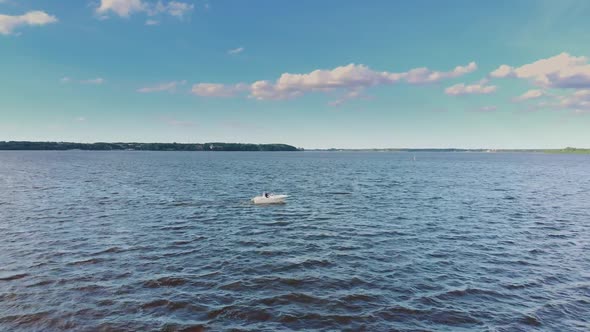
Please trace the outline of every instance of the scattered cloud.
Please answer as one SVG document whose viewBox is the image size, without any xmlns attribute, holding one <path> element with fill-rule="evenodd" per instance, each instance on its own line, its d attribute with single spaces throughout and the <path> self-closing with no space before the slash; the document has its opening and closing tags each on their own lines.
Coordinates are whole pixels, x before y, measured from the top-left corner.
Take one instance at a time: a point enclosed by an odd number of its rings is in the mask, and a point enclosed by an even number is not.
<svg viewBox="0 0 590 332">
<path fill-rule="evenodd" d="M 144 93 L 163 92 L 167 91 L 168 92 L 175 92 L 177 87 L 177 86 L 186 84 L 185 80 L 181 81 L 176 81 L 161 83 L 157 85 L 153 86 L 146 87 L 140 88 L 136 92 Z"/>
<path fill-rule="evenodd" d="M 23 15 L 13 16 L 0 14 L 0 34 L 9 35 L 13 33 L 15 29 L 21 26 L 41 26 L 58 22 L 57 18 L 42 11 L 30 11 Z"/>
<path fill-rule="evenodd" d="M 91 84 L 98 85 L 102 84 L 106 82 L 105 79 L 98 77 L 100 78 L 89 79 L 80 81 L 80 83 L 85 84 Z"/>
<path fill-rule="evenodd" d="M 498 88 L 494 85 L 485 85 L 489 82 L 485 79 L 475 84 L 469 85 L 465 85 L 464 83 L 456 84 L 445 89 L 445 94 L 453 96 L 458 96 L 472 94 L 489 94 L 495 92 Z"/>
<path fill-rule="evenodd" d="M 547 108 L 557 110 L 568 110 L 572 111 L 577 114 L 586 113 L 590 113 L 590 89 L 585 89 L 576 91 L 568 95 L 555 95 L 551 96 L 553 100 L 538 103 L 536 106 L 537 109 L 542 108 Z"/>
<path fill-rule="evenodd" d="M 147 19 L 149 20 L 146 20 L 145 25 L 150 26 L 159 25 L 159 21 L 151 19 Z"/>
<path fill-rule="evenodd" d="M 237 48 L 228 50 L 228 52 L 227 53 L 231 55 L 236 55 L 243 52 L 245 49 L 243 47 L 239 47 Z"/>
<path fill-rule="evenodd" d="M 76 118 L 76 121 L 81 122 L 85 122 L 86 120 L 86 118 L 84 117 L 80 117 Z"/>
<path fill-rule="evenodd" d="M 514 67 L 504 64 L 489 74 L 495 78 L 517 78 L 529 80 L 535 85 L 548 88 L 566 88 L 581 89 L 590 88 L 590 65 L 588 62 L 588 58 L 583 56 L 577 57 L 564 52 L 558 55 L 549 58 L 537 60 L 535 62 L 518 67 Z"/>
<path fill-rule="evenodd" d="M 129 17 L 132 13 L 146 10 L 146 5 L 140 0 L 101 0 L 99 6 L 96 10 L 97 14 L 101 15 L 105 15 L 111 12 L 121 17 Z"/>
<path fill-rule="evenodd" d="M 266 80 L 257 81 L 251 84 L 240 83 L 233 85 L 228 85 L 212 83 L 198 83 L 193 88 L 193 93 L 201 96 L 226 97 L 234 95 L 238 92 L 249 91 L 249 97 L 258 100 L 282 100 L 296 98 L 310 92 L 331 92 L 337 90 L 356 91 L 375 86 L 393 84 L 403 82 L 411 84 L 424 84 L 435 83 L 445 79 L 456 78 L 474 71 L 478 68 L 474 61 L 465 66 L 458 66 L 447 72 L 435 71 L 422 67 L 399 73 L 383 71 L 381 72 L 375 71 L 364 65 L 351 64 L 328 70 L 319 69 L 305 74 L 298 74 L 284 73 L 274 82 Z"/>
<path fill-rule="evenodd" d="M 194 94 L 205 97 L 230 97 L 235 96 L 237 93 L 248 90 L 248 86 L 244 84 L 226 85 L 222 84 L 208 83 L 201 83 L 193 85 L 191 92 Z"/>
<path fill-rule="evenodd" d="M 167 7 L 165 7 L 164 11 L 171 15 L 176 17 L 181 18 L 186 14 L 194 9 L 194 4 L 183 3 L 183 2 L 172 1 L 168 3 Z M 159 5 L 162 2 L 158 2 Z"/>
<path fill-rule="evenodd" d="M 534 89 L 533 90 L 529 90 L 521 95 L 515 98 L 514 97 L 514 101 L 519 102 L 527 100 L 539 98 L 547 94 L 542 90 Z"/>
<path fill-rule="evenodd" d="M 368 100 L 372 99 L 372 97 L 368 95 L 364 94 L 364 89 L 355 89 L 357 90 L 352 90 L 348 91 L 345 93 L 339 98 L 335 100 L 328 103 L 329 106 L 338 107 L 351 100 L 360 99 Z"/>
<path fill-rule="evenodd" d="M 164 2 L 160 0 L 156 2 L 152 2 L 143 0 L 101 0 L 96 12 L 99 18 L 107 18 L 109 14 L 114 14 L 120 17 L 128 17 L 135 13 L 143 12 L 149 16 L 155 16 L 161 14 L 167 14 L 182 19 L 183 17 L 194 9 L 194 4 L 177 1 Z M 153 24 L 148 24 L 148 22 L 157 22 L 154 20 L 148 20 L 145 25 L 155 25 Z"/>
<path fill-rule="evenodd" d="M 75 83 L 86 84 L 90 84 L 99 85 L 104 83 L 107 81 L 104 79 L 99 77 L 97 78 L 82 80 L 76 81 L 71 78 L 66 76 L 66 77 L 61 78 L 60 81 L 62 84 Z"/>
</svg>

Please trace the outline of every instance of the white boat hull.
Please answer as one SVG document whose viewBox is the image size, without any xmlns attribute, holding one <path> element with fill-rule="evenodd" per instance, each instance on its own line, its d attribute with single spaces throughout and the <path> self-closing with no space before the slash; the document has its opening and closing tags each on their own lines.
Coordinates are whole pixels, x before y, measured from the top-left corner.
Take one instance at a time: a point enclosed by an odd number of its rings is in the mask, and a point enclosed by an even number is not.
<svg viewBox="0 0 590 332">
<path fill-rule="evenodd" d="M 251 199 L 254 204 L 281 204 L 285 203 L 285 200 L 288 195 L 270 195 L 269 197 L 261 196 L 257 196 Z"/>
</svg>

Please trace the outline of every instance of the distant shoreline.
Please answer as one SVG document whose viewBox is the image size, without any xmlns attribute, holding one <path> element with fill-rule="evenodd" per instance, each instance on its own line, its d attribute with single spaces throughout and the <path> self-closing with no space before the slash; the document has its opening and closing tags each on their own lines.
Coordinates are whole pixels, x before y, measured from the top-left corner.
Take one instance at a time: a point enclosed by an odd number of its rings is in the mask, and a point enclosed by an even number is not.
<svg viewBox="0 0 590 332">
<path fill-rule="evenodd" d="M 304 149 L 285 144 L 261 144 L 239 143 L 223 143 L 219 142 L 205 143 L 126 143 L 120 142 L 108 143 L 104 142 L 90 143 L 55 142 L 20 141 L 0 141 L 0 151 L 67 151 L 71 150 L 94 151 L 244 151 L 248 152 L 265 151 L 297 151 L 320 152 L 406 152 L 414 153 L 429 152 L 443 153 L 448 152 L 481 153 L 535 153 L 558 154 L 590 154 L 590 149 L 569 147 L 561 149 L 487 149 L 441 148 L 394 148 L 340 149 L 336 148 L 322 149 Z"/>
<path fill-rule="evenodd" d="M 425 152 L 435 152 L 442 153 L 446 152 L 485 153 L 537 153 L 560 154 L 590 154 L 590 149 L 576 148 L 568 147 L 561 149 L 473 149 L 451 148 L 404 148 L 360 149 L 337 149 L 333 148 L 329 149 L 306 149 L 306 151 L 340 152 L 412 152 L 416 153 Z"/>
<path fill-rule="evenodd" d="M 255 144 L 233 143 L 222 143 L 218 142 L 204 143 L 125 143 L 121 142 L 111 143 L 100 142 L 94 143 L 51 142 L 11 141 L 0 141 L 0 150 L 9 151 L 63 151 L 72 150 L 95 151 L 298 151 L 302 150 L 293 146 L 285 144 Z"/>
</svg>

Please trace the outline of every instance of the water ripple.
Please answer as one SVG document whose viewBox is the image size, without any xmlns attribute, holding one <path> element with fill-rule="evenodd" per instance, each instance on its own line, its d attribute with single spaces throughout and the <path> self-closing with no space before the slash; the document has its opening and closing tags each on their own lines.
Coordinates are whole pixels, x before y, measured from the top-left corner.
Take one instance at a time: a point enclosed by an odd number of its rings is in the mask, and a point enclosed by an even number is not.
<svg viewBox="0 0 590 332">
<path fill-rule="evenodd" d="M 415 161 L 405 153 L 224 153 L 70 152 L 0 152 L 0 331 L 510 331 L 590 331 L 590 227 L 589 156 L 528 154 L 424 153 Z M 248 199 L 264 190 L 290 194 L 287 205 L 255 207 Z"/>
</svg>

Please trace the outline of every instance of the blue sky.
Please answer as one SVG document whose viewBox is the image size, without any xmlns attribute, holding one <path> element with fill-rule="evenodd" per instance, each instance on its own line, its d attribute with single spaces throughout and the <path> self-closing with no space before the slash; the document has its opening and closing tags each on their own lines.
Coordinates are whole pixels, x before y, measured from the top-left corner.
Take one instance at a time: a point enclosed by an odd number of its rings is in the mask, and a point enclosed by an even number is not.
<svg viewBox="0 0 590 332">
<path fill-rule="evenodd" d="M 0 0 L 0 140 L 187 142 L 224 141 L 262 143 L 282 142 L 305 148 L 420 147 L 511 148 L 590 147 L 590 22 L 590 1 L 362 1 L 84 0 Z"/>
</svg>

